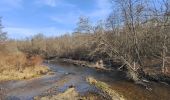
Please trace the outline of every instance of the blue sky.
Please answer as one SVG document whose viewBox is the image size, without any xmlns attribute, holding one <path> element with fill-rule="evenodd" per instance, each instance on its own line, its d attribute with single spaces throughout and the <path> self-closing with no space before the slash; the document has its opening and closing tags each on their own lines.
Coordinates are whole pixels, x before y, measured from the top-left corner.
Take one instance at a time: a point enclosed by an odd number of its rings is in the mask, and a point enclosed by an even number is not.
<svg viewBox="0 0 170 100">
<path fill-rule="evenodd" d="M 111 5 L 109 0 L 1 0 L 0 3 L 0 14 L 3 18 L 2 20 L 5 27 L 5 29 L 4 30 L 8 32 L 8 36 L 15 39 L 22 38 L 29 36 L 32 36 L 38 33 L 43 33 L 47 36 L 58 36 L 64 34 L 68 32 L 72 32 L 75 28 L 79 17 L 81 16 L 85 16 L 89 17 L 93 24 L 94 23 L 98 21 L 98 20 L 105 19 L 111 11 Z"/>
</svg>

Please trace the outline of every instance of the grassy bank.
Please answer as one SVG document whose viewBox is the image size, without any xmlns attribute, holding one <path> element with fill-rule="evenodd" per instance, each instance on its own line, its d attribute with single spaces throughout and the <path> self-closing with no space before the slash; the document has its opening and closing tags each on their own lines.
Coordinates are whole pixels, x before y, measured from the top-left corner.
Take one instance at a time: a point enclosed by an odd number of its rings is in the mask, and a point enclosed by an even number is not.
<svg viewBox="0 0 170 100">
<path fill-rule="evenodd" d="M 34 96 L 34 100 L 102 100 L 105 98 L 101 98 L 103 97 L 96 94 L 89 93 L 83 96 L 80 96 L 80 95 L 76 90 L 75 88 L 68 88 L 65 92 L 61 93 L 48 96 L 38 97 L 39 96 L 35 97 Z"/>
<path fill-rule="evenodd" d="M 100 93 L 105 99 L 110 100 L 126 100 L 123 95 L 122 95 L 116 91 L 112 89 L 111 88 L 109 85 L 103 82 L 98 81 L 95 79 L 91 77 L 89 77 L 88 79 L 87 77 L 87 82 L 88 82 L 92 85 L 93 85 L 101 91 L 101 93 Z"/>
<path fill-rule="evenodd" d="M 0 79 L 0 81 L 16 80 L 27 79 L 28 79 L 40 76 L 45 74 L 50 70 L 45 66 L 34 66 L 32 67 L 24 68 L 24 69 L 20 71 L 15 69 L 6 69 L 0 73 L 1 74 Z"/>
<path fill-rule="evenodd" d="M 50 71 L 49 70 L 48 67 L 41 65 L 42 61 L 42 58 L 38 56 L 35 56 L 29 57 L 26 55 L 20 52 L 16 53 L 11 53 L 7 52 L 9 53 L 1 53 L 0 56 L 0 81 L 17 80 L 23 79 L 27 79 L 40 76 L 41 75 L 45 74 Z"/>
</svg>

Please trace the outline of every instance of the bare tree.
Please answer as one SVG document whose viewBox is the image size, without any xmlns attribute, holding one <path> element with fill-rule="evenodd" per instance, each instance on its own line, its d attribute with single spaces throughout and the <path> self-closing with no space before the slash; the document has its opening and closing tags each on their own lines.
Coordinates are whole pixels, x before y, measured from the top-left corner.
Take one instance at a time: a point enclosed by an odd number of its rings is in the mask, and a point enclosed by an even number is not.
<svg viewBox="0 0 170 100">
<path fill-rule="evenodd" d="M 76 32 L 83 33 L 91 33 L 92 29 L 92 27 L 90 23 L 89 18 L 82 16 L 81 18 L 80 16 L 78 23 L 77 22 L 77 27 L 76 30 L 75 28 Z"/>
<path fill-rule="evenodd" d="M 0 42 L 2 42 L 6 40 L 7 38 L 7 33 L 5 31 L 4 33 L 2 29 L 4 28 L 2 24 L 2 17 L 0 17 Z"/>
<path fill-rule="evenodd" d="M 163 38 L 162 49 L 163 47 L 162 52 L 162 72 L 164 73 L 168 72 L 168 71 L 165 65 L 166 61 L 166 55 L 168 51 L 167 52 L 168 48 L 167 50 L 167 45 L 168 33 L 167 28 L 169 28 L 168 25 L 169 18 L 170 6 L 170 1 L 168 0 L 163 0 L 163 3 L 162 8 L 163 6 L 162 10 L 164 8 L 163 14 L 163 18 L 162 23 L 163 23 L 162 27 L 163 29 L 163 33 L 162 34 Z"/>
<path fill-rule="evenodd" d="M 114 45 L 114 48 L 113 45 L 110 45 L 110 49 L 120 57 L 120 58 L 128 67 L 131 76 L 134 80 L 138 80 L 140 71 L 142 71 L 142 63 L 140 55 L 139 44 L 138 34 L 139 34 L 137 30 L 138 27 L 137 26 L 140 22 L 140 17 L 142 13 L 143 9 L 143 5 L 141 1 L 139 0 L 114 0 L 117 5 L 118 5 L 118 9 L 120 9 L 122 15 L 121 19 L 122 17 L 123 22 L 120 23 L 126 27 L 122 30 L 124 30 L 125 36 L 126 37 L 125 40 L 128 45 L 122 45 L 125 47 L 118 49 L 116 49 Z M 123 42 L 121 41 L 116 42 L 114 42 L 119 44 L 117 45 L 121 45 Z M 110 43 L 105 43 L 108 44 Z"/>
</svg>

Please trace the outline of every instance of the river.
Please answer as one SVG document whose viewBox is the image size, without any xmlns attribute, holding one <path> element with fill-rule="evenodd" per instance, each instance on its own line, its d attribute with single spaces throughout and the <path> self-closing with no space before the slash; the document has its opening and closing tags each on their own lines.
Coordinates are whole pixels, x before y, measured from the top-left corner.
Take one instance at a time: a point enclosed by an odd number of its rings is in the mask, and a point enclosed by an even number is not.
<svg viewBox="0 0 170 100">
<path fill-rule="evenodd" d="M 125 79 L 125 75 L 121 72 L 115 71 L 105 72 L 107 71 L 102 71 L 86 67 L 75 66 L 75 65 L 64 63 L 58 62 L 52 63 L 45 63 L 45 65 L 50 67 L 49 68 L 55 73 L 51 75 L 46 75 L 41 77 L 27 80 L 16 81 L 12 81 L 4 82 L 0 84 L 1 91 L 3 91 L 4 95 L 0 98 L 7 100 L 33 100 L 33 97 L 40 95 L 48 95 L 50 94 L 63 92 L 71 86 L 74 86 L 81 96 L 89 92 L 97 92 L 95 87 L 94 87 L 90 85 L 86 82 L 86 77 L 90 77 L 89 76 L 93 77 L 98 80 L 108 83 L 114 90 L 116 90 L 121 93 L 129 100 L 169 100 L 170 96 L 170 86 L 167 85 L 162 83 L 152 83 L 151 88 L 153 89 L 150 91 L 141 86 L 135 84 Z"/>
</svg>

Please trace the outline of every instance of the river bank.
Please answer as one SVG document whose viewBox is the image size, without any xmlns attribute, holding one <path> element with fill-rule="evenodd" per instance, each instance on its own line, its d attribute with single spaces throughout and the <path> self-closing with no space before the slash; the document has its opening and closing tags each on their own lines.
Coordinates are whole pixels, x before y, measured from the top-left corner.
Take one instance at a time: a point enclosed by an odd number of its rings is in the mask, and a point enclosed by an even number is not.
<svg viewBox="0 0 170 100">
<path fill-rule="evenodd" d="M 90 96 L 98 99 L 96 99 L 97 100 L 102 100 L 104 99 L 99 99 L 101 95 L 99 91 L 95 86 L 90 84 L 86 79 L 89 77 L 92 77 L 98 81 L 109 85 L 111 90 L 112 89 L 122 95 L 123 95 L 126 100 L 135 100 L 139 98 L 142 98 L 139 100 L 168 100 L 170 92 L 170 88 L 168 85 L 157 83 L 153 83 L 151 86 L 152 90 L 150 91 L 143 87 L 125 79 L 123 78 L 125 77 L 121 72 L 115 71 L 114 70 L 110 72 L 106 71 L 97 70 L 93 68 L 76 66 L 75 65 L 64 62 L 51 62 L 47 63 L 44 63 L 44 65 L 49 67 L 49 69 L 53 71 L 53 75 L 47 75 L 37 78 L 26 80 L 15 81 L 11 81 L 1 84 L 0 83 L 0 87 L 3 87 L 3 91 L 5 91 L 4 99 L 5 98 L 10 98 L 10 100 L 14 98 L 17 98 L 17 100 L 34 100 L 34 97 L 46 97 L 50 98 L 66 92 L 69 88 L 74 88 L 77 93 L 78 93 L 79 97 L 81 97 L 85 98 L 85 100 Z"/>
<path fill-rule="evenodd" d="M 131 81 L 127 80 L 124 75 L 122 77 L 120 74 L 121 73 L 115 74 L 114 73 L 118 72 L 114 70 L 111 71 L 114 71 L 109 73 L 112 73 L 112 75 L 109 75 L 108 72 L 110 71 L 105 71 L 106 73 L 104 74 L 108 77 L 106 78 L 107 77 L 102 78 L 102 75 L 99 79 L 99 77 L 96 78 L 100 81 L 104 82 L 109 85 L 110 85 L 112 89 L 123 95 L 127 100 L 136 100 L 137 98 L 141 98 L 141 100 L 153 100 L 151 99 L 158 100 L 169 100 L 166 98 L 169 98 L 168 93 L 169 95 L 170 91 L 169 85 L 163 84 L 165 83 L 157 82 L 150 82 L 149 81 L 148 86 L 147 88 L 143 86 L 136 84 L 135 84 Z M 96 70 L 94 67 L 78 67 L 78 66 L 75 68 L 91 68 L 95 70 Z M 66 61 L 72 61 L 70 60 L 64 60 L 63 62 L 62 60 L 62 65 L 65 65 L 66 63 Z M 103 72 L 104 71 L 98 70 L 97 71 L 97 73 Z M 52 60 L 53 64 L 57 64 L 55 63 L 57 62 L 53 61 Z M 69 68 L 69 66 L 65 66 L 68 68 Z M 117 79 L 115 80 L 113 82 L 113 79 Z M 159 98 L 156 96 L 159 95 Z M 75 65 L 73 64 L 71 63 L 71 65 Z M 109 79 L 107 78 L 110 77 Z M 91 75 L 90 73 L 89 75 Z M 119 77 L 121 76 L 121 78 Z"/>
<path fill-rule="evenodd" d="M 56 58 L 52 60 L 51 61 L 51 62 L 55 62 L 57 61 L 65 63 L 69 63 L 74 65 L 77 66 L 87 67 L 102 71 L 110 72 L 111 71 L 116 70 L 120 71 L 120 68 L 122 68 L 122 65 L 119 63 L 114 64 L 110 65 L 112 64 L 109 65 L 105 63 L 101 60 L 94 62 L 84 61 L 80 60 L 76 60 L 64 58 Z M 168 73 L 165 74 L 160 71 L 162 70 L 158 67 L 152 68 L 154 67 L 147 67 L 149 66 L 153 66 L 153 63 L 148 64 L 150 65 L 144 67 L 143 69 L 144 73 L 143 79 L 145 80 L 143 81 L 147 80 L 145 81 L 158 82 L 168 84 L 170 85 L 170 74 Z M 128 70 L 124 71 L 122 69 L 122 72 L 127 73 L 127 72 L 126 71 Z M 128 79 L 129 78 L 128 75 L 128 73 L 127 76 L 124 76 Z M 136 82 L 138 83 L 136 84 L 142 84 L 140 83 Z M 115 66 L 112 66 L 113 65 Z"/>
<path fill-rule="evenodd" d="M 104 64 L 102 60 L 100 60 L 96 62 L 91 62 L 87 61 L 83 60 L 85 61 L 81 60 L 77 60 L 64 58 L 56 58 L 52 60 L 49 60 L 51 62 L 59 62 L 68 63 L 72 64 L 76 66 L 86 67 L 93 68 L 99 70 L 104 70 L 111 71 L 112 69 L 108 67 Z M 48 62 L 48 60 L 46 61 L 44 62 Z"/>
</svg>

